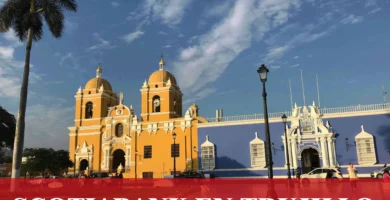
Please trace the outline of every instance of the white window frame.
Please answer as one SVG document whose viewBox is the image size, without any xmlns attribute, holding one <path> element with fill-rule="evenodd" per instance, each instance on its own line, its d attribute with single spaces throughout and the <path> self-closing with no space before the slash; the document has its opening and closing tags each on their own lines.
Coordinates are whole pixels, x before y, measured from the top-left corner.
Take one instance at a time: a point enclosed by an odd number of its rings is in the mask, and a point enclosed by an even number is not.
<svg viewBox="0 0 390 200">
<path fill-rule="evenodd" d="M 256 131 L 255 133 L 255 139 L 252 140 L 249 145 L 250 149 L 250 153 L 251 167 L 259 167 L 263 168 L 266 167 L 266 159 L 265 142 L 262 140 L 258 138 L 258 135 Z"/>
<path fill-rule="evenodd" d="M 208 135 L 207 137 L 206 135 L 206 140 L 201 146 L 201 156 L 202 168 L 205 170 L 214 170 L 215 168 L 215 145 L 209 141 Z"/>
<path fill-rule="evenodd" d="M 373 135 L 366 132 L 365 131 L 363 125 L 361 126 L 362 130 L 361 133 L 360 133 L 355 137 L 356 145 L 357 156 L 359 165 L 373 165 L 377 163 L 376 153 L 375 148 L 375 144 Z"/>
</svg>

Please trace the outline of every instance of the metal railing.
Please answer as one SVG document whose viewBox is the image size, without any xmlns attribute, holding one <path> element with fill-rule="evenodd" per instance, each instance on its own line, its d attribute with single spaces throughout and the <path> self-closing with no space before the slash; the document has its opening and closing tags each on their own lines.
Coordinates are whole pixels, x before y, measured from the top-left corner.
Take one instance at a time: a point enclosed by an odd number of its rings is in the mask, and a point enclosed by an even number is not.
<svg viewBox="0 0 390 200">
<path fill-rule="evenodd" d="M 323 114 L 337 114 L 341 113 L 362 112 L 368 111 L 385 110 L 389 110 L 390 112 L 390 103 L 383 103 L 381 104 L 361 105 L 344 107 L 328 108 L 321 108 L 320 111 Z M 228 116 L 219 118 L 213 117 L 215 118 L 207 118 L 205 119 L 209 122 L 208 123 L 231 122 L 237 121 L 256 120 L 260 120 L 264 119 L 264 115 L 262 114 L 250 114 L 250 115 Z M 289 118 L 292 114 L 291 110 L 290 112 L 286 112 L 270 113 L 268 115 L 269 119 L 280 119 L 284 113 Z"/>
</svg>

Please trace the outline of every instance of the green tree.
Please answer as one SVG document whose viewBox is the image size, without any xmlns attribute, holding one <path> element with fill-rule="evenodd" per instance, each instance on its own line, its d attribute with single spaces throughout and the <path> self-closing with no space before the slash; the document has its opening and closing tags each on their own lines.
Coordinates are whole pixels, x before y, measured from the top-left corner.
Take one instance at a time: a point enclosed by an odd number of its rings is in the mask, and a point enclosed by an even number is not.
<svg viewBox="0 0 390 200">
<path fill-rule="evenodd" d="M 0 149 L 0 164 L 6 163 L 10 163 L 12 162 L 12 158 L 8 156 L 6 156 L 4 151 Z"/>
<path fill-rule="evenodd" d="M 0 150 L 3 148 L 8 148 L 12 149 L 13 147 L 13 143 L 15 136 L 15 132 L 16 122 L 15 117 L 2 107 L 0 105 Z"/>
<path fill-rule="evenodd" d="M 27 158 L 27 162 L 22 165 L 22 170 L 24 173 L 29 172 L 30 174 L 35 172 L 40 173 L 43 177 L 45 174 L 45 172 L 49 171 L 53 174 L 57 174 L 58 175 L 68 168 L 73 167 L 73 163 L 70 159 L 68 151 L 64 150 L 58 150 L 43 148 L 26 148 L 22 156 Z"/>
<path fill-rule="evenodd" d="M 43 20 L 45 20 L 52 35 L 57 38 L 61 38 L 64 27 L 64 18 L 63 9 L 76 12 L 77 8 L 77 4 L 75 0 L 6 0 L 0 11 L 0 32 L 6 32 L 12 28 L 15 32 L 20 41 L 26 41 L 27 45 L 26 46 L 25 63 L 21 87 L 20 96 L 19 109 L 15 134 L 13 158 L 12 171 L 12 178 L 16 178 L 20 177 L 20 171 L 22 155 L 24 143 L 25 122 L 25 118 L 28 90 L 28 85 L 30 66 L 30 55 L 33 41 L 37 42 L 43 37 Z"/>
</svg>

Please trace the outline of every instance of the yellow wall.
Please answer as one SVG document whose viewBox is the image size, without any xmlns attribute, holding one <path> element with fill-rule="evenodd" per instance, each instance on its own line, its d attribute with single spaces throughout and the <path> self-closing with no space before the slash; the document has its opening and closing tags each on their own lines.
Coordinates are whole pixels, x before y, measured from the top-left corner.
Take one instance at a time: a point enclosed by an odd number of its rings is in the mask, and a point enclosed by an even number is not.
<svg viewBox="0 0 390 200">
<path fill-rule="evenodd" d="M 163 178 L 163 176 L 170 175 L 174 168 L 174 160 L 171 156 L 171 146 L 173 142 L 172 132 L 170 131 L 167 132 L 162 128 L 155 133 L 148 133 L 148 131 L 143 131 L 137 138 L 137 147 L 138 151 L 137 162 L 137 178 L 141 178 L 144 171 L 145 172 L 153 172 L 153 178 Z M 186 159 L 191 159 L 191 152 L 194 168 L 194 169 L 198 169 L 197 153 L 193 149 L 194 145 L 197 149 L 197 129 L 196 127 L 197 121 L 192 121 L 193 127 L 188 127 L 183 132 L 181 128 L 175 128 L 173 131 L 176 135 L 176 144 L 179 144 L 179 157 L 176 157 L 176 171 L 184 171 L 187 169 L 191 169 L 191 161 Z M 144 158 L 144 145 L 152 145 L 152 158 Z M 135 177 L 135 166 L 131 167 L 130 177 Z M 134 153 L 136 149 L 135 141 L 132 143 Z M 135 138 L 136 133 L 132 133 L 132 138 Z M 192 147 L 191 144 L 191 134 L 192 136 Z M 135 162 L 135 159 L 131 160 Z"/>
</svg>

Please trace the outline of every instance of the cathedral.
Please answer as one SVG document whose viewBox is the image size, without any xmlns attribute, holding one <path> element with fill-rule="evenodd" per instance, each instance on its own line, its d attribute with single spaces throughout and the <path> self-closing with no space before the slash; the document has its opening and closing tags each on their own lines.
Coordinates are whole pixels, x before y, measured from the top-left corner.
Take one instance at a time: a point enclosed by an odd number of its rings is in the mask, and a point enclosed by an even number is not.
<svg viewBox="0 0 390 200">
<path fill-rule="evenodd" d="M 69 170 L 69 174 L 77 174 L 81 171 L 94 172 L 116 172 L 120 168 L 125 178 L 161 178 L 174 174 L 174 159 L 177 174 L 184 171 L 198 168 L 197 147 L 198 140 L 197 135 L 197 124 L 205 120 L 198 116 L 198 107 L 194 104 L 182 114 L 182 94 L 175 78 L 171 73 L 164 69 L 165 61 L 161 59 L 158 70 L 152 73 L 148 80 L 144 82 L 140 90 L 141 96 L 141 112 L 139 116 L 135 114 L 133 108 L 123 104 L 123 93 L 118 94 L 114 93 L 110 82 L 103 78 L 101 65 L 96 69 L 96 77 L 88 81 L 84 88 L 80 87 L 75 96 L 75 115 L 74 126 L 68 128 L 70 132 L 69 149 L 71 160 L 75 163 L 75 167 Z"/>
<path fill-rule="evenodd" d="M 197 105 L 193 104 L 186 110 L 182 110 L 182 93 L 174 76 L 164 68 L 165 62 L 161 58 L 158 70 L 152 73 L 149 78 L 141 87 L 141 114 L 135 114 L 133 108 L 123 104 L 123 93 L 115 94 L 111 85 L 102 75 L 102 68 L 98 66 L 95 77 L 88 81 L 84 88 L 79 88 L 76 94 L 74 126 L 69 127 L 69 150 L 71 159 L 76 164 L 67 174 L 77 174 L 82 171 L 93 172 L 113 172 L 122 171 L 125 178 L 162 178 L 188 170 L 201 171 L 221 177 L 267 177 L 264 125 L 264 116 L 260 114 L 223 117 L 223 110 L 217 110 L 215 118 L 204 118 L 199 116 Z M 338 168 L 345 174 L 349 163 L 353 163 L 359 172 L 358 177 L 371 176 L 370 172 L 381 168 L 386 164 L 390 165 L 390 103 L 352 106 L 335 108 L 321 108 L 314 103 L 310 105 L 294 106 L 290 112 L 282 113 L 268 113 L 273 162 L 274 177 L 286 177 L 289 165 L 293 173 L 298 167 L 302 173 L 307 173 L 314 169 L 324 167 Z M 285 114 L 288 118 L 285 125 L 281 117 Z"/>
</svg>

